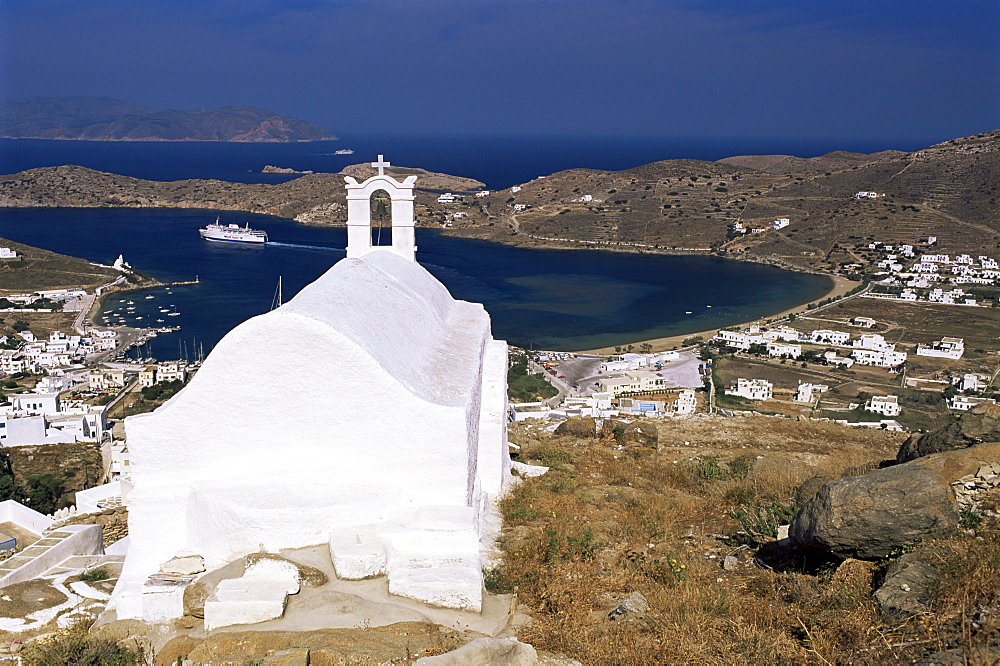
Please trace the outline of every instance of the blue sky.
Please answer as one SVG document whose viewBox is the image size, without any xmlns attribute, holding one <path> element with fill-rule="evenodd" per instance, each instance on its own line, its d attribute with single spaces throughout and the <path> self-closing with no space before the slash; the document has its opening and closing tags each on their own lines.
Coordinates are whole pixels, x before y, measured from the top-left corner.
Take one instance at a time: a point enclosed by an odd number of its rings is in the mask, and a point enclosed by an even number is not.
<svg viewBox="0 0 1000 666">
<path fill-rule="evenodd" d="M 107 96 L 154 107 L 183 108 L 251 105 L 302 118 L 335 133 L 450 134 L 581 134 L 642 136 L 857 137 L 931 142 L 1000 128 L 1000 1 L 827 1 L 821 0 L 712 2 L 633 0 L 0 0 L 0 95 L 7 98 L 78 95 Z"/>
</svg>

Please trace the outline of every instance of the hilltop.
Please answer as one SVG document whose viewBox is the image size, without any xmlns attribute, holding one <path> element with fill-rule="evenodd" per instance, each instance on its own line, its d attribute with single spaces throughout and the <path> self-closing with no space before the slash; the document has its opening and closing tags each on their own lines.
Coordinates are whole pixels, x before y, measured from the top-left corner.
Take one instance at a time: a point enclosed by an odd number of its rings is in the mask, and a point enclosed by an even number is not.
<svg viewBox="0 0 1000 666">
<path fill-rule="evenodd" d="M 202 208 L 220 210 L 235 210 L 279 216 L 310 224 L 344 223 L 346 219 L 346 197 L 343 185 L 343 175 L 365 178 L 375 172 L 365 165 L 350 165 L 340 173 L 317 173 L 304 175 L 282 184 L 247 184 L 213 180 L 151 181 L 102 172 L 74 165 L 44 167 L 0 177 L 0 207 L 115 207 Z M 406 167 L 390 167 L 386 172 L 398 178 L 419 175 L 418 203 L 428 203 L 438 196 L 422 191 L 428 189 L 451 189 L 457 191 L 481 188 L 483 184 L 475 180 Z"/>
<path fill-rule="evenodd" d="M 46 97 L 4 101 L 0 106 L 0 135 L 6 138 L 69 139 L 99 141 L 219 141 L 242 142 L 283 142 L 333 140 L 338 138 L 318 127 L 297 119 L 254 107 L 230 106 L 217 109 L 167 110 L 141 106 L 109 98 L 85 97 Z"/>
<path fill-rule="evenodd" d="M 836 151 L 812 158 L 802 158 L 790 155 L 748 155 L 723 158 L 719 162 L 743 168 L 749 168 L 773 174 L 799 174 L 839 170 L 876 161 L 906 155 L 901 151 L 888 150 L 870 154 L 856 153 L 845 151 Z"/>
<path fill-rule="evenodd" d="M 840 152 L 808 159 L 779 156 L 741 156 L 715 162 L 670 159 L 620 171 L 574 169 L 562 171 L 493 194 L 477 202 L 481 215 L 470 214 L 468 224 L 481 226 L 489 216 L 507 222 L 516 233 L 547 239 L 562 239 L 614 246 L 639 245 L 650 251 L 711 251 L 757 259 L 770 258 L 802 267 L 831 270 L 856 259 L 849 250 L 855 245 L 875 241 L 909 243 L 934 235 L 940 251 L 983 253 L 1000 245 L 1000 223 L 995 216 L 997 187 L 1000 182 L 1000 130 L 949 141 L 910 153 L 887 151 L 870 155 Z M 766 230 L 735 239 L 734 223 Z M 790 225 L 781 231 L 770 230 L 772 220 L 789 217 Z M 856 199 L 858 191 L 877 191 L 877 199 Z M 493 230 L 498 241 L 509 232 Z"/>
<path fill-rule="evenodd" d="M 0 262 L 0 294 L 7 295 L 14 293 L 77 287 L 89 290 L 113 280 L 119 276 L 119 272 L 109 267 L 99 266 L 80 258 L 60 254 L 39 248 L 0 238 L 0 247 L 9 248 L 17 253 L 17 258 Z"/>
</svg>

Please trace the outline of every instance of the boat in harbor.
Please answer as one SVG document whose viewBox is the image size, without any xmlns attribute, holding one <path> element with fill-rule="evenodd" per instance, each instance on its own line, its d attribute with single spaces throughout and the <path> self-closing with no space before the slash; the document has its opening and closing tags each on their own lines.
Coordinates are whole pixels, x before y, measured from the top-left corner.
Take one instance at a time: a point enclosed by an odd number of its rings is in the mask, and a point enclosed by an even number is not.
<svg viewBox="0 0 1000 666">
<path fill-rule="evenodd" d="M 265 231 L 249 228 L 248 222 L 244 227 L 231 223 L 222 225 L 217 217 L 217 221 L 198 231 L 204 240 L 222 242 L 253 244 L 262 244 L 267 242 L 267 235 Z"/>
</svg>

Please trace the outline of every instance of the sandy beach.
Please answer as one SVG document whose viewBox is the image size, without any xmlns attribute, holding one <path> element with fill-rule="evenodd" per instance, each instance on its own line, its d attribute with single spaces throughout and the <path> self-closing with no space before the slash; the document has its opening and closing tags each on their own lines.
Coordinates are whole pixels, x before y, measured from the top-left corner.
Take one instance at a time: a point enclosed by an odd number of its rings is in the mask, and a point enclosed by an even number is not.
<svg viewBox="0 0 1000 666">
<path fill-rule="evenodd" d="M 629 342 L 637 349 L 641 344 L 648 343 L 652 345 L 652 352 L 670 350 L 681 346 L 684 340 L 699 335 L 703 340 L 707 340 L 717 334 L 720 328 L 715 328 L 707 330 L 688 333 L 674 336 Z M 836 275 L 827 275 L 834 283 L 830 291 L 821 297 L 809 302 L 816 302 L 832 298 L 839 298 L 858 286 L 858 283 Z M 792 314 L 800 314 L 806 312 L 808 303 L 803 303 L 774 314 L 730 326 L 747 326 L 768 319 L 782 318 Z M 613 346 L 577 352 L 590 354 L 609 355 L 618 353 Z"/>
</svg>

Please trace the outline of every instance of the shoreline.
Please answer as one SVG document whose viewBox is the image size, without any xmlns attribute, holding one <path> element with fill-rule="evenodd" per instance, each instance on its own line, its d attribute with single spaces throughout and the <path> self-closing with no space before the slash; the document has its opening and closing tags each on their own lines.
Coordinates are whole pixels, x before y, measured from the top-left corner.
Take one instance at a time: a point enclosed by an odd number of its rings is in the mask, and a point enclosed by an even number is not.
<svg viewBox="0 0 1000 666">
<path fill-rule="evenodd" d="M 831 289 L 819 298 L 786 309 L 774 314 L 736 323 L 726 327 L 718 327 L 705 330 L 670 336 L 636 341 L 627 343 L 636 346 L 646 343 L 651 344 L 653 352 L 666 351 L 681 347 L 683 341 L 692 337 L 699 336 L 705 341 L 717 334 L 720 329 L 734 327 L 743 327 L 758 323 L 766 319 L 772 320 L 785 318 L 791 314 L 800 314 L 807 311 L 807 304 L 832 298 L 837 299 L 844 297 L 850 290 L 856 288 L 860 283 L 851 281 L 841 276 L 821 273 L 815 273 L 830 278 L 833 282 Z M 577 351 L 572 353 L 602 355 L 614 355 L 622 352 L 616 352 L 614 346 Z"/>
<path fill-rule="evenodd" d="M 580 244 L 552 239 L 541 240 L 522 234 L 512 234 L 510 238 L 521 238 L 523 242 L 510 242 L 498 234 L 482 235 L 471 233 L 461 233 L 481 227 L 464 227 L 466 228 L 442 230 L 442 234 L 502 245 L 542 249 L 585 250 L 616 252 L 631 254 L 653 254 L 667 256 L 713 256 L 723 259 L 766 265 L 782 270 L 820 275 L 829 278 L 832 284 L 828 291 L 816 298 L 785 309 L 773 314 L 720 327 L 670 336 L 627 342 L 620 346 L 651 344 L 653 352 L 666 351 L 682 347 L 683 341 L 692 337 L 701 336 L 705 342 L 723 328 L 744 327 L 766 320 L 782 319 L 792 314 L 806 313 L 808 304 L 829 299 L 839 299 L 861 284 L 840 275 L 809 270 L 793 266 L 770 257 L 748 257 L 744 253 L 734 256 L 720 256 L 710 249 L 696 248 L 644 248 L 628 244 L 600 246 Z M 608 356 L 620 353 L 615 351 L 615 345 L 583 350 L 575 350 L 571 353 L 602 355 Z"/>
<path fill-rule="evenodd" d="M 84 319 L 92 326 L 107 328 L 109 327 L 96 321 L 102 309 L 104 299 L 113 294 L 119 294 L 145 290 L 161 287 L 169 287 L 177 285 L 197 284 L 199 280 L 164 282 L 145 274 L 140 274 L 148 281 L 141 284 L 113 290 L 107 290 L 95 298 L 91 305 L 90 310 Z"/>
<path fill-rule="evenodd" d="M 830 279 L 833 284 L 825 294 L 776 313 L 751 320 L 734 323 L 729 326 L 744 326 L 766 319 L 782 318 L 794 313 L 804 312 L 808 303 L 834 298 L 840 298 L 859 284 L 838 275 L 800 268 L 769 257 L 749 257 L 744 254 L 721 256 L 709 248 L 661 248 L 639 247 L 630 244 L 612 245 L 585 245 L 550 239 L 540 240 L 520 234 L 514 234 L 508 237 L 494 232 L 475 233 L 486 228 L 479 226 L 441 229 L 436 225 L 421 226 L 417 227 L 437 231 L 445 235 L 501 245 L 533 249 L 589 250 L 633 254 L 654 254 L 664 256 L 714 256 L 718 258 L 767 265 L 783 270 L 821 275 Z M 663 351 L 680 347 L 685 339 L 697 336 L 707 339 L 715 335 L 721 327 L 664 337 L 625 342 L 620 346 L 651 344 L 654 351 Z M 94 300 L 85 320 L 96 327 L 101 325 L 97 320 L 103 306 L 104 299 L 112 293 L 122 293 L 170 285 L 175 283 L 165 283 L 146 275 L 150 282 L 104 292 Z M 592 349 L 578 350 L 573 353 L 589 353 L 607 355 L 615 354 L 614 345 Z M 301 226 L 316 227 L 342 226 L 304 222 L 288 218 L 283 218 Z"/>
</svg>

